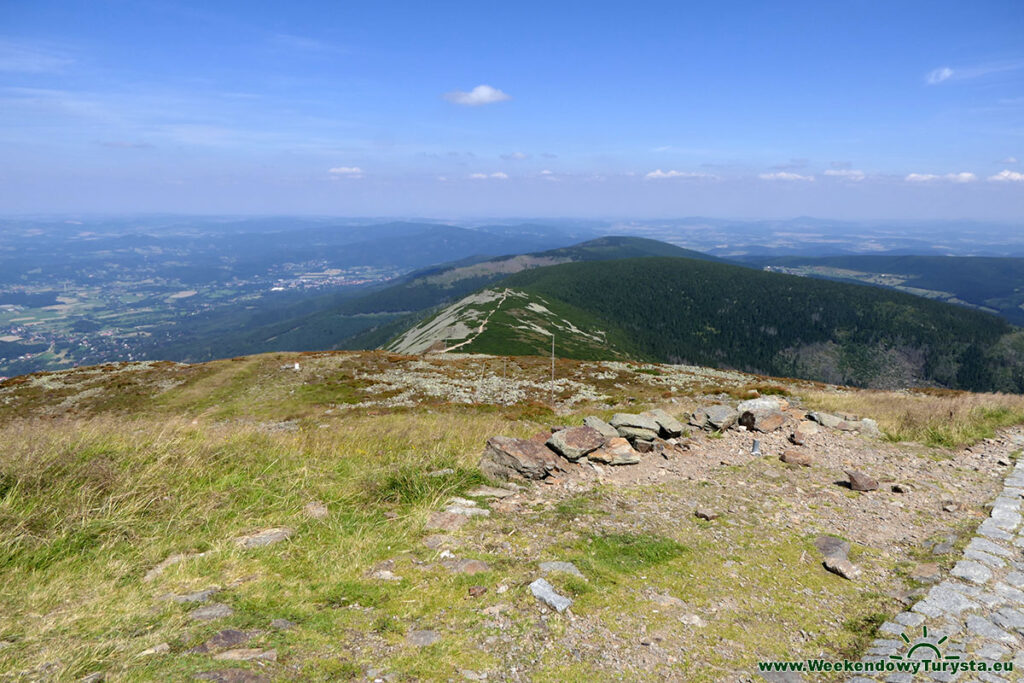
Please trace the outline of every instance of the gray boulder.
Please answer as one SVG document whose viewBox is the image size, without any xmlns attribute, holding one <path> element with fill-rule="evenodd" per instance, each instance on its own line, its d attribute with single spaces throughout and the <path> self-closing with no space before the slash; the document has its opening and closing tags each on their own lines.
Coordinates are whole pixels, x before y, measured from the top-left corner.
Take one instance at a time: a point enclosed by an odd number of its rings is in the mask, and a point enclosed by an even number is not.
<svg viewBox="0 0 1024 683">
<path fill-rule="evenodd" d="M 853 470 L 846 470 L 851 490 L 864 492 L 871 491 L 878 489 L 879 484 L 877 480 L 870 476 L 861 472 Z"/>
<path fill-rule="evenodd" d="M 710 427 L 715 430 L 724 431 L 735 424 L 739 416 L 738 411 L 730 406 L 718 404 L 704 408 L 704 411 L 707 416 L 706 428 Z"/>
<path fill-rule="evenodd" d="M 572 605 L 572 600 L 557 593 L 552 585 L 543 578 L 539 578 L 530 584 L 530 589 L 533 595 L 543 603 L 559 612 L 563 612 Z"/>
<path fill-rule="evenodd" d="M 595 429 L 587 426 L 574 427 L 555 432 L 547 441 L 547 446 L 568 460 L 574 462 L 601 446 L 605 442 L 605 437 Z"/>
<path fill-rule="evenodd" d="M 592 452 L 588 456 L 589 460 L 609 465 L 626 465 L 639 463 L 640 459 L 640 455 L 630 444 L 625 438 L 618 437 L 607 440 L 602 447 Z"/>
<path fill-rule="evenodd" d="M 626 426 L 618 427 L 618 435 L 633 442 L 641 441 L 652 442 L 658 435 L 658 431 Z"/>
<path fill-rule="evenodd" d="M 610 421 L 610 424 L 617 429 L 624 427 L 647 430 L 653 432 L 656 437 L 661 428 L 657 420 L 649 414 L 642 415 L 623 413 L 616 413 Z"/>
<path fill-rule="evenodd" d="M 660 435 L 664 438 L 674 438 L 682 435 L 685 428 L 684 424 L 661 409 L 656 409 L 643 413 L 642 415 L 651 417 L 656 421 L 660 428 Z"/>
<path fill-rule="evenodd" d="M 603 420 L 595 416 L 589 416 L 583 419 L 583 425 L 594 429 L 600 433 L 606 438 L 615 438 L 619 435 L 615 428 Z"/>
<path fill-rule="evenodd" d="M 521 478 L 538 480 L 546 477 L 550 472 L 559 468 L 557 456 L 543 444 L 536 441 L 497 436 L 488 440 L 479 466 L 484 475 L 492 479 L 506 481 L 515 478 Z"/>
<path fill-rule="evenodd" d="M 828 413 L 820 412 L 812 412 L 808 414 L 808 418 L 822 425 L 823 426 L 835 429 L 844 421 L 842 418 Z"/>
<path fill-rule="evenodd" d="M 740 425 L 745 427 L 751 431 L 757 431 L 766 433 L 774 431 L 782 427 L 785 422 L 785 417 L 782 413 L 777 411 L 769 412 L 756 412 L 746 411 L 741 413 L 737 421 Z"/>
<path fill-rule="evenodd" d="M 739 413 L 749 412 L 757 414 L 764 413 L 780 412 L 784 406 L 784 402 L 778 398 L 772 397 L 761 397 L 754 399 L 747 400 L 738 404 L 737 409 Z"/>
</svg>

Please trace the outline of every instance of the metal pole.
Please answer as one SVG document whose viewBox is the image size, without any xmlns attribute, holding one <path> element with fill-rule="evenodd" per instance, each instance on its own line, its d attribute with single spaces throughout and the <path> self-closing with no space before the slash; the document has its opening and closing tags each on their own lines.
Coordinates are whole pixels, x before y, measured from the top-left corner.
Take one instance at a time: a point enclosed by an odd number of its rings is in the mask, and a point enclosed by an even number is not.
<svg viewBox="0 0 1024 683">
<path fill-rule="evenodd" d="M 554 395 L 555 367 L 555 336 L 552 332 L 551 362 L 551 373 L 550 396 L 550 402 L 553 409 L 555 408 Z"/>
</svg>

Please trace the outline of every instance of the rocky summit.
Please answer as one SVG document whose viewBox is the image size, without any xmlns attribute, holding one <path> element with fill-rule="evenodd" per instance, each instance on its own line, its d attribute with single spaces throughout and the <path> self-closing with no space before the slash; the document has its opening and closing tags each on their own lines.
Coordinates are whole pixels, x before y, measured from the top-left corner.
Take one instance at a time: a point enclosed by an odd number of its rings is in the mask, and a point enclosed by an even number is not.
<svg viewBox="0 0 1024 683">
<path fill-rule="evenodd" d="M 243 357 L 201 365 L 134 363 L 20 377 L 0 383 L 0 560 L 0 668 L 10 680 L 758 680 L 758 661 L 818 658 L 867 662 L 905 653 L 923 625 L 946 637 L 943 650 L 990 662 L 1012 663 L 1022 645 L 1024 567 L 1018 557 L 1023 479 L 1016 461 L 1024 444 L 1024 404 L 1011 396 L 858 390 L 691 366 L 556 359 L 553 384 L 550 358 L 326 352 Z"/>
</svg>

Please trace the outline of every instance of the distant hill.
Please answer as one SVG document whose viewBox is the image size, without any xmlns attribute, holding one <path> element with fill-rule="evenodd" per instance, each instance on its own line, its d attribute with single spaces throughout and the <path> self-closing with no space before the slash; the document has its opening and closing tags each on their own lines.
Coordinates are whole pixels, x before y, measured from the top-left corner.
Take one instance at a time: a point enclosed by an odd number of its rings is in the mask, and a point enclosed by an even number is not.
<svg viewBox="0 0 1024 683">
<path fill-rule="evenodd" d="M 575 245 L 538 252 L 505 256 L 462 264 L 445 265 L 412 273 L 394 286 L 340 304 L 337 310 L 347 314 L 418 311 L 452 301 L 511 274 L 540 267 L 580 261 L 599 261 L 646 257 L 667 257 L 699 259 L 724 262 L 718 258 L 656 240 L 634 237 L 610 236 L 591 240 Z"/>
<path fill-rule="evenodd" d="M 878 285 L 930 298 L 971 307 L 998 314 L 1015 325 L 1024 325 L 1024 258 L 927 256 L 856 255 L 814 258 L 790 257 L 751 260 L 751 263 L 792 274 Z"/>
<path fill-rule="evenodd" d="M 212 314 L 201 328 L 195 320 L 189 324 L 202 333 L 172 345 L 152 344 L 147 357 L 177 360 L 200 361 L 223 357 L 279 350 L 362 349 L 379 347 L 437 307 L 457 300 L 508 275 L 539 267 L 578 261 L 598 261 L 628 258 L 661 256 L 720 261 L 714 257 L 654 240 L 630 237 L 603 237 L 575 245 L 543 251 L 484 259 L 467 257 L 457 262 L 416 271 L 390 286 L 356 294 L 351 292 L 298 299 L 292 297 L 279 303 L 270 301 L 255 310 L 239 311 L 227 317 L 222 313 Z"/>
<path fill-rule="evenodd" d="M 652 258 L 597 263 L 579 262 L 534 269 L 509 276 L 487 290 L 454 304 L 396 338 L 388 349 L 418 353 L 438 343 L 460 351 L 511 354 L 545 354 L 554 328 L 557 354 L 577 358 L 630 358 L 721 367 L 768 374 L 875 387 L 931 385 L 982 390 L 1020 391 L 1024 385 L 1024 337 L 1002 319 L 988 314 L 879 288 L 759 271 L 707 260 Z"/>
</svg>

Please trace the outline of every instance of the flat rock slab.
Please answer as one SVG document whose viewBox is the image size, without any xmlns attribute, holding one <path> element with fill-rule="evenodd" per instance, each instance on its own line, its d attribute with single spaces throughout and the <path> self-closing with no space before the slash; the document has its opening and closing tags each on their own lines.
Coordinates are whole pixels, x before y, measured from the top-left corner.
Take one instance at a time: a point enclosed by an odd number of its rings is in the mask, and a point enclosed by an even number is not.
<svg viewBox="0 0 1024 683">
<path fill-rule="evenodd" d="M 706 416 L 706 425 L 716 430 L 723 431 L 733 426 L 736 422 L 739 416 L 739 412 L 730 406 L 719 404 L 706 407 L 702 410 Z"/>
<path fill-rule="evenodd" d="M 660 431 L 661 427 L 657 420 L 652 416 L 648 414 L 644 415 L 624 413 L 617 413 L 610 420 L 609 424 L 617 429 L 624 427 L 645 430 L 652 433 L 656 436 Z"/>
<path fill-rule="evenodd" d="M 293 533 L 292 529 L 285 527 L 267 529 L 232 539 L 236 544 L 246 549 L 263 547 L 288 539 Z"/>
<path fill-rule="evenodd" d="M 543 479 L 552 471 L 559 469 L 558 456 L 542 443 L 536 441 L 500 436 L 495 436 L 488 440 L 479 465 L 482 472 L 490 478 L 505 481 L 516 478 L 535 480 Z"/>
<path fill-rule="evenodd" d="M 808 418 L 825 427 L 836 429 L 844 420 L 838 416 L 822 412 L 812 412 L 808 414 Z"/>
<path fill-rule="evenodd" d="M 572 605 L 572 600 L 557 593 L 552 585 L 543 578 L 539 578 L 529 585 L 531 591 L 534 596 L 543 603 L 560 613 L 563 612 Z"/>
<path fill-rule="evenodd" d="M 847 557 L 850 549 L 850 544 L 846 541 L 838 537 L 830 535 L 820 535 L 814 539 L 814 544 L 824 557 Z"/>
<path fill-rule="evenodd" d="M 542 572 L 561 572 L 570 574 L 581 578 L 585 578 L 582 572 L 571 562 L 558 561 L 539 562 L 539 567 Z"/>
<path fill-rule="evenodd" d="M 165 597 L 170 600 L 177 603 L 184 603 L 205 602 L 222 589 L 215 587 L 187 594 L 175 595 L 172 594 Z"/>
<path fill-rule="evenodd" d="M 590 427 L 584 426 L 565 429 L 553 433 L 546 443 L 547 446 L 568 460 L 574 462 L 603 445 L 605 438 L 599 431 Z"/>
<path fill-rule="evenodd" d="M 583 419 L 583 425 L 594 429 L 600 433 L 606 438 L 613 438 L 618 436 L 617 430 L 605 421 L 595 416 L 589 416 Z"/>
<path fill-rule="evenodd" d="M 685 428 L 683 423 L 662 409 L 654 409 L 644 413 L 641 415 L 652 417 L 656 421 L 660 428 L 660 435 L 665 438 L 673 438 L 681 436 Z"/>
<path fill-rule="evenodd" d="M 487 497 L 500 498 L 505 498 L 516 494 L 517 492 L 513 490 L 488 486 L 481 486 L 468 491 L 467 491 L 465 495 L 473 497 L 479 497 L 483 498 Z"/>
<path fill-rule="evenodd" d="M 766 413 L 746 411 L 741 413 L 737 421 L 741 425 L 752 431 L 757 431 L 766 433 L 778 430 L 785 424 L 785 418 L 781 412 L 768 412 Z"/>
<path fill-rule="evenodd" d="M 271 679 L 267 676 L 247 669 L 225 669 L 199 673 L 194 675 L 195 679 L 211 681 L 218 683 L 270 683 Z"/>
<path fill-rule="evenodd" d="M 615 437 L 606 441 L 602 447 L 588 454 L 589 460 L 609 465 L 628 465 L 640 463 L 640 455 L 630 444 L 625 438 L 619 437 Z"/>
<path fill-rule="evenodd" d="M 441 636 L 437 631 L 431 630 L 415 630 L 408 633 L 406 637 L 406 642 L 410 645 L 418 647 L 424 647 L 429 646 L 441 640 Z"/>
<path fill-rule="evenodd" d="M 826 556 L 823 565 L 829 571 L 839 576 L 848 580 L 855 580 L 860 577 L 861 573 L 860 569 L 853 564 L 848 558 L 835 556 Z"/>
<path fill-rule="evenodd" d="M 268 650 L 257 648 L 242 648 L 238 649 L 229 650 L 213 656 L 214 660 L 231 661 L 276 661 L 277 657 L 276 650 L 272 649 Z"/>
<path fill-rule="evenodd" d="M 951 575 L 979 584 L 984 583 L 990 579 L 992 575 L 991 570 L 980 563 L 969 560 L 961 560 L 955 565 L 951 571 Z"/>
<path fill-rule="evenodd" d="M 199 621 L 206 621 L 229 617 L 234 614 L 234 610 L 228 605 L 221 603 L 215 603 L 193 610 L 189 615 L 191 619 Z"/>
</svg>

